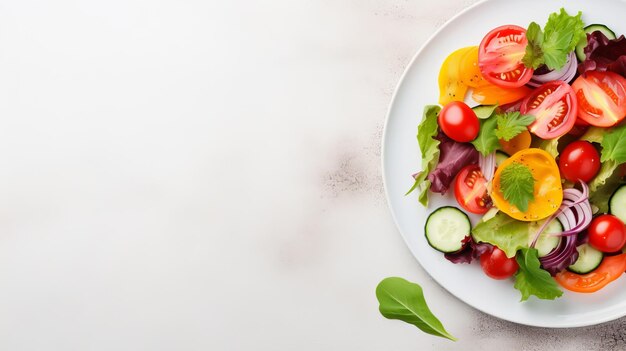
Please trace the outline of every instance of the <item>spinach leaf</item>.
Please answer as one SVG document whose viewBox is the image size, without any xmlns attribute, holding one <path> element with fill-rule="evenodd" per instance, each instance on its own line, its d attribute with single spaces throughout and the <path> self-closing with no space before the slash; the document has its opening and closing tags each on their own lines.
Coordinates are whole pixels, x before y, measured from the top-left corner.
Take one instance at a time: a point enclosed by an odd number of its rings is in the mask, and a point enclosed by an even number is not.
<svg viewBox="0 0 626 351">
<path fill-rule="evenodd" d="M 428 307 L 424 298 L 422 289 L 419 285 L 397 277 L 389 277 L 381 281 L 376 288 L 376 295 L 380 305 L 379 306 L 380 313 L 386 318 L 391 319 L 397 319 L 414 325 L 426 333 L 455 341 L 458 340 L 447 332 L 440 321 L 434 316 Z"/>
</svg>

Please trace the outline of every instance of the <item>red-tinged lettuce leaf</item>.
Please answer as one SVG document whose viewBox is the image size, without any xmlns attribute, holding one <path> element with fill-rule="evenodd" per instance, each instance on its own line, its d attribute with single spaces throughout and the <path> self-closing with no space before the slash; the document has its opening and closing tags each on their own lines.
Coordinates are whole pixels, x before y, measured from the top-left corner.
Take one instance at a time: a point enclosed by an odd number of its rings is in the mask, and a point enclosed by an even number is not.
<svg viewBox="0 0 626 351">
<path fill-rule="evenodd" d="M 444 257 L 451 262 L 456 264 L 465 263 L 471 263 L 473 259 L 478 259 L 482 254 L 493 251 L 493 245 L 486 243 L 475 243 L 471 236 L 466 236 L 462 241 L 463 245 L 460 251 L 452 253 L 448 253 L 444 254 Z"/>
<path fill-rule="evenodd" d="M 430 190 L 436 193 L 445 194 L 449 188 L 457 173 L 465 166 L 471 164 L 476 164 L 478 161 L 478 153 L 474 147 L 468 143 L 462 143 L 456 142 L 446 136 L 444 133 L 440 132 L 435 139 L 440 141 L 439 147 L 440 153 L 439 162 L 434 170 L 428 174 L 427 178 L 431 183 Z"/>
<path fill-rule="evenodd" d="M 626 77 L 626 39 L 623 35 L 615 39 L 610 40 L 601 31 L 596 31 L 587 34 L 587 46 L 583 49 L 586 56 L 586 60 L 579 64 L 578 70 L 581 74 L 587 71 L 593 70 L 602 71 L 611 71 Z"/>
</svg>

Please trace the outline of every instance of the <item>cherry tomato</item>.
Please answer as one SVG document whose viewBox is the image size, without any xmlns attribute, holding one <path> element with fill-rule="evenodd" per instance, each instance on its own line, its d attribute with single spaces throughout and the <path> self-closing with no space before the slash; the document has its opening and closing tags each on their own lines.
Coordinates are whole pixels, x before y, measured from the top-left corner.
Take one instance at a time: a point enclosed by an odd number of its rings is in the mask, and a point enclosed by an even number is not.
<svg viewBox="0 0 626 351">
<path fill-rule="evenodd" d="M 593 247 L 601 251 L 609 253 L 616 252 L 622 249 L 626 243 L 626 227 L 620 219 L 613 215 L 605 214 L 594 218 L 588 228 L 588 232 L 589 244 Z"/>
<path fill-rule="evenodd" d="M 497 247 L 494 247 L 492 251 L 484 254 L 480 256 L 480 263 L 483 270 L 488 277 L 499 280 L 508 278 L 515 274 L 519 267 L 514 257 L 509 259 L 504 252 Z"/>
<path fill-rule="evenodd" d="M 559 169 L 562 177 L 570 181 L 575 182 L 579 180 L 586 182 L 588 182 L 596 176 L 599 171 L 601 166 L 599 153 L 592 144 L 586 141 L 576 141 L 569 144 L 561 153 L 559 159 Z"/>
<path fill-rule="evenodd" d="M 589 71 L 576 79 L 572 86 L 575 92 L 579 104 L 578 115 L 579 118 L 594 126 L 607 127 L 615 125 L 623 119 L 626 115 L 626 78 L 612 72 Z"/>
<path fill-rule="evenodd" d="M 529 114 L 535 116 L 536 120 L 529 126 L 529 130 L 534 134 L 543 139 L 553 139 L 562 136 L 570 131 L 576 121 L 578 106 L 574 91 L 566 82 L 560 81 L 553 81 L 544 84 L 535 89 L 532 93 L 527 96 L 522 103 L 520 110 L 521 114 Z"/>
<path fill-rule="evenodd" d="M 484 78 L 490 82 L 501 87 L 507 88 L 520 87 L 526 84 L 531 78 L 533 74 L 533 70 L 525 66 L 522 61 L 527 43 L 526 32 L 524 28 L 513 25 L 505 25 L 494 29 L 487 34 L 480 43 L 478 54 L 478 64 Z"/>
<path fill-rule="evenodd" d="M 464 208 L 466 211 L 478 214 L 484 214 L 491 207 L 492 203 L 487 191 L 487 182 L 482 173 L 478 165 L 467 165 L 457 175 L 454 182 L 455 197 L 460 206 Z"/>
<path fill-rule="evenodd" d="M 438 117 L 438 123 L 444 133 L 452 139 L 458 142 L 468 142 L 474 140 L 478 135 L 480 124 L 475 112 L 467 105 L 463 102 L 459 101 L 453 101 L 444 106 Z"/>
<path fill-rule="evenodd" d="M 610 256 L 606 256 L 598 268 L 591 272 L 583 275 L 578 274 L 568 271 L 562 271 L 555 276 L 555 280 L 564 288 L 573 291 L 583 293 L 591 293 L 599 290 L 622 275 L 626 269 L 626 254 L 619 254 L 621 255 Z"/>
</svg>

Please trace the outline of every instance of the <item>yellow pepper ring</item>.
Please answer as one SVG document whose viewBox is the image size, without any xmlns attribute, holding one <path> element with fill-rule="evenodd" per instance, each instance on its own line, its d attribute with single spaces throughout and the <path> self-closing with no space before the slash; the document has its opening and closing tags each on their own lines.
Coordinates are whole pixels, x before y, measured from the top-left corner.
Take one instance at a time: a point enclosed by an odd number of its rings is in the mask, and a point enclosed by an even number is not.
<svg viewBox="0 0 626 351">
<path fill-rule="evenodd" d="M 548 152 L 535 148 L 528 149 L 519 151 L 503 162 L 496 171 L 493 179 L 491 197 L 495 206 L 500 210 L 515 219 L 522 221 L 536 221 L 548 217 L 557 211 L 563 199 L 563 194 L 559 170 L 554 158 Z M 504 197 L 501 188 L 500 177 L 503 170 L 513 163 L 519 163 L 529 168 L 535 180 L 533 193 L 534 199 L 530 201 L 527 211 L 523 212 L 503 198 Z"/>
</svg>

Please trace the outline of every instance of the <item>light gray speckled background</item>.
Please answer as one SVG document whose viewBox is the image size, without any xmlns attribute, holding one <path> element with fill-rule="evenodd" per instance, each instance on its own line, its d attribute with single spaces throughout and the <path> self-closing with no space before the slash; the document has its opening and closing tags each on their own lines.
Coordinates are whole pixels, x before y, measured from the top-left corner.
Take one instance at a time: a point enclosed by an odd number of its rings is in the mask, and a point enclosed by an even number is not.
<svg viewBox="0 0 626 351">
<path fill-rule="evenodd" d="M 412 257 L 396 229 L 386 204 L 381 180 L 380 143 L 385 114 L 395 86 L 413 54 L 428 37 L 449 18 L 474 2 L 463 0 L 305 0 L 243 1 L 159 0 L 61 1 L 26 0 L 0 2 L 0 156 L 0 350 L 613 350 L 626 349 L 626 319 L 587 329 L 543 330 L 500 321 L 466 306 L 434 283 Z M 454 343 L 424 334 L 411 326 L 381 318 L 374 292 L 378 281 L 392 274 L 422 283 L 430 306 L 460 342 Z"/>
</svg>

